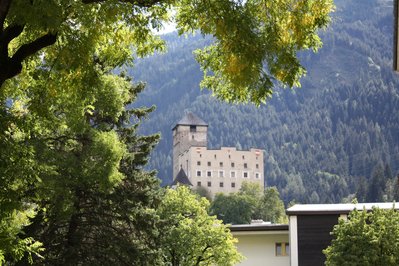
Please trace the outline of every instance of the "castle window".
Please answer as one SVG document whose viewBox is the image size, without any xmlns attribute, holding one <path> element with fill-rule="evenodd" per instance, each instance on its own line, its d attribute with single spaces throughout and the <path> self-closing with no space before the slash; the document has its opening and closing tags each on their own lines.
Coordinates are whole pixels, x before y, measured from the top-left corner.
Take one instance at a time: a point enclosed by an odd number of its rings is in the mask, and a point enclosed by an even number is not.
<svg viewBox="0 0 399 266">
<path fill-rule="evenodd" d="M 230 177 L 233 178 L 237 177 L 236 176 L 236 172 L 235 171 L 231 171 L 230 173 Z"/>
<path fill-rule="evenodd" d="M 232 182 L 231 185 L 232 188 L 235 188 L 235 182 Z"/>
<path fill-rule="evenodd" d="M 197 161 L 197 165 L 200 166 L 201 165 L 201 161 Z"/>
<path fill-rule="evenodd" d="M 255 173 L 255 177 L 256 179 L 260 179 L 260 173 Z"/>
<path fill-rule="evenodd" d="M 224 172 L 225 171 L 221 170 L 219 172 L 219 177 L 224 177 Z"/>
<path fill-rule="evenodd" d="M 200 154 L 200 158 L 202 158 L 202 154 Z"/>
<path fill-rule="evenodd" d="M 196 171 L 196 175 L 197 177 L 201 177 L 201 171 L 197 170 L 199 171 Z"/>
<path fill-rule="evenodd" d="M 217 157 L 215 153 L 214 158 L 215 160 Z"/>
<path fill-rule="evenodd" d="M 219 165 L 221 167 L 223 167 L 223 162 L 220 162 Z"/>
<path fill-rule="evenodd" d="M 192 140 L 194 140 L 194 135 L 192 135 Z"/>
<path fill-rule="evenodd" d="M 207 177 L 211 177 L 212 176 L 212 172 L 211 171 L 207 171 Z"/>
<path fill-rule="evenodd" d="M 211 166 L 211 162 L 209 160 L 207 164 L 209 166 Z"/>
<path fill-rule="evenodd" d="M 194 125 L 190 125 L 190 132 L 196 132 L 196 126 Z"/>
<path fill-rule="evenodd" d="M 247 163 L 244 163 L 244 168 L 248 168 Z"/>
<path fill-rule="evenodd" d="M 201 182 L 199 180 L 197 183 L 198 188 L 199 187 L 201 187 Z"/>
<path fill-rule="evenodd" d="M 209 187 L 211 187 L 211 182 L 209 180 L 207 183 L 208 188 Z"/>
<path fill-rule="evenodd" d="M 235 167 L 235 163 L 233 161 L 231 164 L 232 169 L 233 168 Z"/>
<path fill-rule="evenodd" d="M 242 157 L 243 161 L 245 158 L 244 154 Z"/>
<path fill-rule="evenodd" d="M 220 182 L 219 186 L 222 187 L 224 186 L 223 182 Z"/>
<path fill-rule="evenodd" d="M 256 164 L 256 169 L 259 169 L 259 164 Z"/>
<path fill-rule="evenodd" d="M 244 178 L 248 178 L 248 172 L 243 172 L 243 176 Z"/>
<path fill-rule="evenodd" d="M 231 157 L 231 155 L 229 155 L 229 160 Z"/>
</svg>

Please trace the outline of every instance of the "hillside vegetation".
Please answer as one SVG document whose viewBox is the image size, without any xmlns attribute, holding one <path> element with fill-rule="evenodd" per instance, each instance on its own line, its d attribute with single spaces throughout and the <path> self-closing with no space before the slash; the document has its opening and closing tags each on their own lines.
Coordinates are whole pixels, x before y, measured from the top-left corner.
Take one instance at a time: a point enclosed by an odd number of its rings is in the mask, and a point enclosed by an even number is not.
<svg viewBox="0 0 399 266">
<path fill-rule="evenodd" d="M 137 81 L 146 81 L 148 85 L 136 105 L 156 105 L 157 109 L 141 129 L 145 133 L 161 132 L 163 138 L 152 155 L 149 167 L 158 171 L 158 177 L 168 184 L 172 179 L 172 128 L 186 110 L 192 111 L 209 123 L 209 147 L 216 148 L 223 146 L 233 146 L 243 149 L 257 147 L 265 150 L 265 177 L 267 186 L 277 186 L 285 203 L 293 200 L 304 203 L 315 203 L 340 202 L 355 196 L 362 198 L 371 191 L 369 185 L 380 167 L 391 169 L 381 176 L 382 199 L 391 200 L 395 184 L 392 176 L 399 171 L 399 76 L 392 71 L 392 31 L 393 22 L 392 1 L 356 0 L 338 0 L 333 18 L 333 25 L 321 34 L 325 46 L 316 54 L 306 52 L 300 55 L 301 61 L 308 71 L 307 77 L 302 80 L 302 87 L 293 89 L 279 88 L 268 103 L 258 108 L 252 105 L 232 105 L 221 102 L 212 97 L 208 91 L 199 89 L 201 74 L 199 67 L 193 58 L 192 51 L 210 42 L 201 35 L 190 36 L 184 40 L 172 33 L 164 37 L 170 45 L 167 54 L 157 55 L 138 61 L 129 74 Z"/>
</svg>

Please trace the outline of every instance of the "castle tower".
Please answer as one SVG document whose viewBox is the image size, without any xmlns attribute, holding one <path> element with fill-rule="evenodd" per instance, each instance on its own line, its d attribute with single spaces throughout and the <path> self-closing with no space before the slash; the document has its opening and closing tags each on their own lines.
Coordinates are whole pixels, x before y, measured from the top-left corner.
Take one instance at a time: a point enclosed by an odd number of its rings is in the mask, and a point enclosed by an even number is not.
<svg viewBox="0 0 399 266">
<path fill-rule="evenodd" d="M 182 154 L 187 151 L 190 147 L 207 147 L 207 132 L 208 124 L 204 122 L 201 118 L 190 112 L 185 114 L 183 118 L 178 122 L 172 130 L 173 132 L 173 178 L 175 178 L 181 169 L 184 169 L 188 174 L 189 170 L 189 166 L 188 162 L 184 162 L 180 159 Z"/>
</svg>

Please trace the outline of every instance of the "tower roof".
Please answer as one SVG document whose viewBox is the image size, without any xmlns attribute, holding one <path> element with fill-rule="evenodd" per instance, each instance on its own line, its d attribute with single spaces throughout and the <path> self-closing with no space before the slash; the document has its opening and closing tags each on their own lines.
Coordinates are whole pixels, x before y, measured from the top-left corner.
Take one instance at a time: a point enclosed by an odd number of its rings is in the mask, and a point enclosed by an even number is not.
<svg viewBox="0 0 399 266">
<path fill-rule="evenodd" d="M 189 126 L 193 125 L 198 126 L 207 126 L 209 125 L 196 115 L 191 112 L 187 112 L 183 117 L 174 127 L 173 129 L 174 129 L 179 125 L 185 125 Z"/>
<path fill-rule="evenodd" d="M 189 180 L 184 170 L 181 168 L 179 172 L 174 180 L 172 184 L 172 186 L 179 184 L 177 183 L 184 185 L 193 186 L 191 182 Z"/>
</svg>

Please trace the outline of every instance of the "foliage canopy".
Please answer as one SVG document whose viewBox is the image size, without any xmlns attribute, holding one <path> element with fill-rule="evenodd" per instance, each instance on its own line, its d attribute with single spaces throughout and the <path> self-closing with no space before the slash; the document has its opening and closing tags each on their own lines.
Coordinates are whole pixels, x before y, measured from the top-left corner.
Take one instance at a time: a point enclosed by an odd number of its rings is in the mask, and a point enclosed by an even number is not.
<svg viewBox="0 0 399 266">
<path fill-rule="evenodd" d="M 243 182 L 239 192 L 237 193 L 231 193 L 227 195 L 220 193 L 216 195 L 211 205 L 211 212 L 226 223 L 237 224 L 249 224 L 253 220 L 261 219 L 264 221 L 268 221 L 274 223 L 286 223 L 287 221 L 284 204 L 280 197 L 279 193 L 276 187 L 268 187 L 264 189 L 257 183 Z"/>
<path fill-rule="evenodd" d="M 237 240 L 233 238 L 228 227 L 214 216 L 208 215 L 209 201 L 203 197 L 199 198 L 195 195 L 185 186 L 179 186 L 176 190 L 168 189 L 164 198 L 158 210 L 161 220 L 169 229 L 165 230 L 160 236 L 165 256 L 165 265 L 233 265 L 241 260 L 241 255 L 238 253 L 234 244 Z"/>
<path fill-rule="evenodd" d="M 332 0 L 271 1 L 263 0 L 234 1 L 230 0 L 216 1 L 190 1 L 157 0 L 145 1 L 121 0 L 44 1 L 2 0 L 0 16 L 1 45 L 0 66 L 0 87 L 6 81 L 21 73 L 29 76 L 36 67 L 52 68 L 55 63 L 65 66 L 88 64 L 92 61 L 101 62 L 105 60 L 112 61 L 112 67 L 124 65 L 132 47 L 139 57 L 162 47 L 162 42 L 152 34 L 151 29 L 160 29 L 163 22 L 174 19 L 180 34 L 197 31 L 214 37 L 214 43 L 202 50 L 196 51 L 197 59 L 204 71 L 203 87 L 210 89 L 220 98 L 234 102 L 244 102 L 249 101 L 259 104 L 272 95 L 275 80 L 289 87 L 299 86 L 299 79 L 306 71 L 297 58 L 297 52 L 304 49 L 316 50 L 322 45 L 316 30 L 326 27 L 329 22 L 329 14 L 334 8 Z M 171 7 L 175 11 L 173 18 L 168 18 L 168 11 Z M 109 56 L 111 49 L 115 55 Z"/>
<path fill-rule="evenodd" d="M 334 228 L 332 233 L 334 237 L 330 246 L 323 251 L 327 258 L 326 263 L 327 266 L 339 265 L 398 265 L 399 261 L 399 214 L 395 209 L 385 210 L 377 208 L 373 208 L 371 212 L 356 210 L 350 213 L 347 221 L 341 219 L 338 224 Z"/>
</svg>

